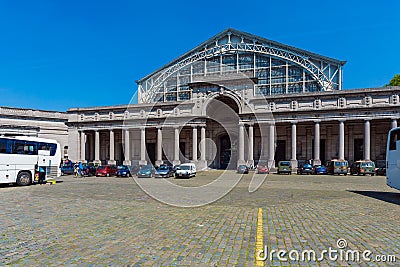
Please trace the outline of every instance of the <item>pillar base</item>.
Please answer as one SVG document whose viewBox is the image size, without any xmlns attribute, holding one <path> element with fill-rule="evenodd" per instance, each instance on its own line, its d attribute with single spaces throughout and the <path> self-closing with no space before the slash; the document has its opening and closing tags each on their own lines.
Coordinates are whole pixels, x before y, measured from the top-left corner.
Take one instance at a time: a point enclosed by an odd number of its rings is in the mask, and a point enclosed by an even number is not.
<svg viewBox="0 0 400 267">
<path fill-rule="evenodd" d="M 123 165 L 131 166 L 131 161 L 129 160 L 124 160 L 123 163 Z"/>
<path fill-rule="evenodd" d="M 275 160 L 268 160 L 268 165 L 270 169 L 271 170 L 275 170 L 276 169 L 275 164 Z"/>
<path fill-rule="evenodd" d="M 291 163 L 292 169 L 293 171 L 297 171 L 298 165 L 298 161 L 295 159 L 291 159 Z"/>
<path fill-rule="evenodd" d="M 96 165 L 100 166 L 101 165 L 101 161 L 99 160 L 95 160 L 93 161 L 94 165 Z"/>
<path fill-rule="evenodd" d="M 116 161 L 114 160 L 108 160 L 107 164 L 108 163 L 110 165 L 116 165 Z"/>
<path fill-rule="evenodd" d="M 163 164 L 163 160 L 156 160 L 155 163 L 155 165 L 160 166 Z"/>
<path fill-rule="evenodd" d="M 254 168 L 254 160 L 248 160 L 247 162 L 247 166 L 253 166 Z"/>
<path fill-rule="evenodd" d="M 238 160 L 237 163 L 237 167 L 240 165 L 246 165 L 246 161 L 242 160 Z"/>
<path fill-rule="evenodd" d="M 200 160 L 196 162 L 196 166 L 198 171 L 201 170 L 207 169 L 208 165 L 206 160 Z"/>
<path fill-rule="evenodd" d="M 319 159 L 314 159 L 313 161 L 313 165 L 321 165 L 321 160 Z"/>
<path fill-rule="evenodd" d="M 87 160 L 79 160 L 79 162 L 86 163 L 87 163 Z"/>
<path fill-rule="evenodd" d="M 181 161 L 179 160 L 173 160 L 173 165 L 175 166 L 176 165 L 180 165 L 181 163 Z"/>
<path fill-rule="evenodd" d="M 141 165 L 147 165 L 147 163 L 148 165 L 147 160 L 140 160 L 139 163 L 139 165 L 143 166 Z"/>
</svg>

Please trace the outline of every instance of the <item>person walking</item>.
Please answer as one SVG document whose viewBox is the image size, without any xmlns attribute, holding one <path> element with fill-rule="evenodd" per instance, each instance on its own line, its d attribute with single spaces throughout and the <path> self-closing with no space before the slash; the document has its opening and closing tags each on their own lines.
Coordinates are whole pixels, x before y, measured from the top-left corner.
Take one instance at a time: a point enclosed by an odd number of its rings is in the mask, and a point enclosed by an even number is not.
<svg viewBox="0 0 400 267">
<path fill-rule="evenodd" d="M 39 175 L 38 184 L 46 184 L 45 177 L 46 179 L 46 171 L 45 167 L 39 166 L 38 169 Z"/>
</svg>

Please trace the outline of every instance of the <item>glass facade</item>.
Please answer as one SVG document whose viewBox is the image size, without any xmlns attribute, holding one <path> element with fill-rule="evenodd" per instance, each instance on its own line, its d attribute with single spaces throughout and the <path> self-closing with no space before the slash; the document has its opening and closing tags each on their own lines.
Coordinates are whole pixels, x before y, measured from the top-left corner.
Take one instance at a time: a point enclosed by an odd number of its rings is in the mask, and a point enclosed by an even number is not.
<svg viewBox="0 0 400 267">
<path fill-rule="evenodd" d="M 230 90 L 239 91 L 245 89 L 252 89 L 252 96 L 266 96 L 278 94 L 287 94 L 313 92 L 328 90 L 341 90 L 341 68 L 344 63 L 333 59 L 326 58 L 304 51 L 282 45 L 275 46 L 268 42 L 259 42 L 254 37 L 246 39 L 241 32 L 234 34 L 221 35 L 219 39 L 212 39 L 208 45 L 201 47 L 196 51 L 178 60 L 139 82 L 139 88 L 143 96 L 138 102 L 181 101 L 191 99 L 198 86 L 204 87 L 204 83 L 208 83 L 219 90 L 221 87 Z"/>
<path fill-rule="evenodd" d="M 182 101 L 191 99 L 192 91 L 191 83 L 207 80 L 203 77 L 213 78 L 211 77 L 221 78 L 221 86 L 224 86 L 224 79 L 229 79 L 229 77 L 223 77 L 232 73 L 240 73 L 241 77 L 256 78 L 253 87 L 255 96 L 281 94 L 289 94 L 307 92 L 314 92 L 321 91 L 321 87 L 311 74 L 294 63 L 266 55 L 262 55 L 251 53 L 233 53 L 225 55 L 220 55 L 201 61 L 196 62 L 180 70 L 168 78 L 164 83 L 161 90 L 157 93 L 156 101 Z M 226 87 L 231 90 L 237 90 L 248 89 L 249 82 L 244 82 L 244 85 L 237 81 L 236 85 L 231 83 Z"/>
</svg>

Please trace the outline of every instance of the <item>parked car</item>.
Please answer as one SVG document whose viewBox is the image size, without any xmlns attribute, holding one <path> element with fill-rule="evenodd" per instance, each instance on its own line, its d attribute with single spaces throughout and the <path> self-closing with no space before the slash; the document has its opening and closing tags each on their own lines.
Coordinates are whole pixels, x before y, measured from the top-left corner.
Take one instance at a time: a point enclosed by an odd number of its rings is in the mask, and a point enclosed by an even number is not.
<svg viewBox="0 0 400 267">
<path fill-rule="evenodd" d="M 96 177 L 101 176 L 108 176 L 106 177 L 114 176 L 117 170 L 117 167 L 114 165 L 100 165 L 102 166 L 98 166 L 97 170 L 96 168 L 96 174 L 95 172 Z"/>
<path fill-rule="evenodd" d="M 278 163 L 278 167 L 277 174 L 280 174 L 285 173 L 290 174 L 292 173 L 292 169 L 291 162 L 289 161 L 279 161 Z"/>
<path fill-rule="evenodd" d="M 304 165 L 300 165 L 297 170 L 297 174 L 312 174 L 313 172 L 313 166 L 310 164 L 302 164 Z"/>
<path fill-rule="evenodd" d="M 144 165 L 142 166 L 137 174 L 137 177 L 153 177 L 155 172 L 155 167 L 154 169 L 153 165 L 149 164 L 148 165 Z"/>
<path fill-rule="evenodd" d="M 248 167 L 245 165 L 239 165 L 237 169 L 237 173 L 246 174 L 250 173 L 249 172 L 249 167 Z"/>
<path fill-rule="evenodd" d="M 313 174 L 326 174 L 328 173 L 327 170 L 326 166 L 322 165 L 315 165 L 313 168 Z"/>
<path fill-rule="evenodd" d="M 348 171 L 348 161 L 346 160 L 332 159 L 326 163 L 327 171 L 328 169 L 328 174 L 338 175 L 342 174 L 347 175 Z"/>
<path fill-rule="evenodd" d="M 386 167 L 380 167 L 382 168 L 377 168 L 376 171 L 376 175 L 385 176 L 386 176 Z"/>
<path fill-rule="evenodd" d="M 260 174 L 264 173 L 269 174 L 270 170 L 269 171 L 268 164 L 266 162 L 264 163 L 265 162 L 261 163 L 258 164 L 256 169 L 255 172 Z"/>
<path fill-rule="evenodd" d="M 64 175 L 69 175 L 74 174 L 74 163 L 72 161 L 68 160 L 66 160 L 62 165 L 60 169 L 61 169 L 61 174 Z"/>
<path fill-rule="evenodd" d="M 175 176 L 177 178 L 184 177 L 188 178 L 196 176 L 196 165 L 193 163 L 185 163 L 178 166 L 180 167 L 176 169 Z"/>
<path fill-rule="evenodd" d="M 164 178 L 173 177 L 174 175 L 174 171 L 172 167 L 173 166 L 164 165 L 160 165 L 160 167 L 158 167 L 155 173 L 155 177 L 159 177 Z"/>
<path fill-rule="evenodd" d="M 358 175 L 363 175 L 370 174 L 371 176 L 375 175 L 375 163 L 372 161 L 367 161 L 361 160 L 363 161 L 357 161 L 352 164 L 350 168 L 350 174 L 353 175 L 357 174 Z"/>
<path fill-rule="evenodd" d="M 87 176 L 92 176 L 96 175 L 96 169 L 97 169 L 95 165 L 92 163 L 86 163 L 88 164 L 83 164 L 83 166 L 82 175 Z"/>
<path fill-rule="evenodd" d="M 122 165 L 117 167 L 117 170 L 115 174 L 118 177 L 131 177 L 132 175 L 129 167 L 125 165 Z"/>
</svg>

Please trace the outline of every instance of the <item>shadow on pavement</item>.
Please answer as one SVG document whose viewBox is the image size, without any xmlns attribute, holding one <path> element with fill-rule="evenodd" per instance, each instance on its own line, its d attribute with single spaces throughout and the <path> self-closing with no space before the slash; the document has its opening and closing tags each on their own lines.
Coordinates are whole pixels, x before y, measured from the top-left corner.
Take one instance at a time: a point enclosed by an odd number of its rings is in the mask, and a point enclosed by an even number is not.
<svg viewBox="0 0 400 267">
<path fill-rule="evenodd" d="M 387 192 L 371 191 L 363 191 L 347 190 L 350 192 L 373 198 L 384 201 L 390 203 L 400 205 L 400 193 Z"/>
</svg>

